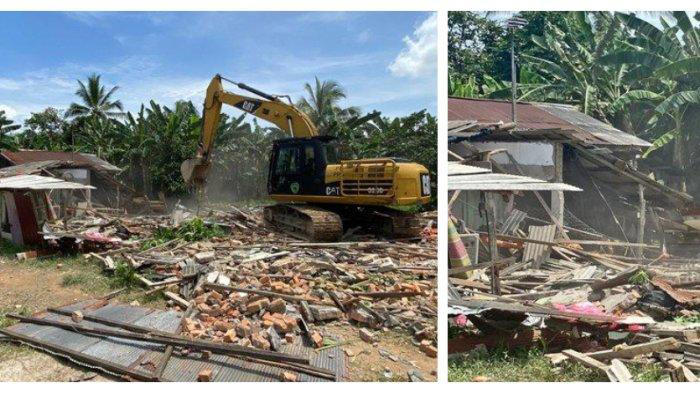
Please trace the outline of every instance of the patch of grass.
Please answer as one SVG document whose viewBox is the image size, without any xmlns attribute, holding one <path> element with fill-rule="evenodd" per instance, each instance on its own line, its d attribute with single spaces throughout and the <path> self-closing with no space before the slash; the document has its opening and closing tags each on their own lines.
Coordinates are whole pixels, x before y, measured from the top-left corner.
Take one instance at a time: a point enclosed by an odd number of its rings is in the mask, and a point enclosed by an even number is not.
<svg viewBox="0 0 700 393">
<path fill-rule="evenodd" d="M 89 282 L 91 278 L 88 274 L 80 272 L 75 273 L 68 273 L 62 277 L 61 286 L 65 287 L 69 287 L 81 285 L 84 285 Z"/>
<path fill-rule="evenodd" d="M 555 368 L 541 350 L 537 349 L 509 351 L 505 350 L 494 350 L 484 354 L 478 354 L 471 357 L 464 357 L 452 359 L 448 362 L 448 381 L 453 382 L 470 382 L 476 377 L 486 377 L 490 381 L 515 382 L 566 382 L 581 381 L 586 382 L 607 381 L 606 377 L 595 370 L 587 368 L 579 364 L 567 361 Z M 657 366 L 650 366 L 632 365 L 628 367 L 635 381 L 657 381 L 663 379 L 663 371 Z"/>
<path fill-rule="evenodd" d="M 33 351 L 33 349 L 26 345 L 18 344 L 11 342 L 6 342 L 0 341 L 0 363 L 14 359 L 18 358 Z"/>
<path fill-rule="evenodd" d="M 15 254 L 25 251 L 23 247 L 12 243 L 4 238 L 0 238 L 0 255 L 6 256 L 8 257 L 15 258 Z"/>
<path fill-rule="evenodd" d="M 7 317 L 7 314 L 13 313 L 14 314 L 18 314 L 24 316 L 29 316 L 33 313 L 27 306 L 22 306 L 18 308 L 17 307 L 11 308 L 10 307 L 6 308 L 0 309 L 0 328 L 4 328 L 12 325 L 18 322 L 17 320 Z"/>
</svg>

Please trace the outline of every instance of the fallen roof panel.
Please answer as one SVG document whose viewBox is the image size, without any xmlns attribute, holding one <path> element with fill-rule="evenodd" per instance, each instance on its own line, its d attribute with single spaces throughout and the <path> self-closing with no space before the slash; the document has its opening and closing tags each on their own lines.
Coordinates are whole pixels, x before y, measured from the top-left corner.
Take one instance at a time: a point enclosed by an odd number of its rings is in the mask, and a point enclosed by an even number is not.
<svg viewBox="0 0 700 393">
<path fill-rule="evenodd" d="M 569 133 L 568 139 L 591 145 L 649 147 L 650 143 L 631 134 L 626 133 L 581 112 L 574 106 L 563 104 L 531 102 L 517 102 L 517 109 L 518 120 L 515 130 L 507 132 L 497 132 L 485 137 L 494 139 L 507 138 L 521 139 L 525 138 L 540 139 L 550 139 L 550 134 L 557 140 L 563 138 L 558 131 L 565 131 Z M 494 124 L 511 121 L 512 102 L 504 100 L 464 98 L 456 97 L 448 97 L 448 121 L 451 130 L 460 130 L 473 123 L 481 123 Z"/>
<path fill-rule="evenodd" d="M 20 190 L 24 189 L 29 190 L 40 190 L 63 189 L 95 189 L 95 187 L 78 183 L 70 182 L 51 177 L 35 175 L 19 175 L 4 178 L 0 178 L 0 189 L 5 190 Z"/>
<path fill-rule="evenodd" d="M 531 177 L 499 173 L 493 173 L 488 170 L 483 168 L 450 162 L 448 165 L 448 190 L 507 191 L 583 191 L 579 188 L 563 183 L 552 183 Z"/>
<path fill-rule="evenodd" d="M 7 331 L 26 336 L 34 341 L 33 347 L 42 347 L 42 344 L 63 349 L 59 355 L 78 362 L 68 351 L 73 351 L 77 354 L 89 357 L 98 363 L 92 364 L 79 363 L 85 366 L 101 369 L 101 362 L 108 362 L 141 374 L 153 374 L 149 366 L 159 364 L 163 357 L 164 345 L 113 337 L 96 337 L 55 327 L 22 322 L 8 327 Z M 231 356 L 212 354 L 209 359 L 203 359 L 199 356 L 174 355 L 169 360 L 163 374 L 165 380 L 180 382 L 195 382 L 200 371 L 210 368 L 213 372 L 213 381 L 224 382 L 268 382 L 279 381 L 279 376 L 284 369 L 275 365 L 258 363 Z M 98 300 L 91 300 L 59 308 L 64 311 L 82 310 L 82 314 L 100 317 L 112 321 L 132 324 L 173 333 L 180 322 L 181 313 L 120 304 L 103 304 Z M 316 350 L 300 336 L 293 344 L 283 345 L 279 351 L 286 354 L 302 356 L 309 359 L 312 366 L 325 368 L 334 373 L 337 381 L 347 376 L 345 354 L 340 346 Z M 70 317 L 48 312 L 44 312 L 34 315 L 40 318 L 68 322 L 72 321 Z M 326 381 L 325 379 L 299 371 L 299 380 L 303 382 Z M 112 329 L 116 331 L 125 331 L 120 328 L 106 326 L 100 323 L 83 320 L 80 324 L 86 327 L 96 327 Z"/>
</svg>

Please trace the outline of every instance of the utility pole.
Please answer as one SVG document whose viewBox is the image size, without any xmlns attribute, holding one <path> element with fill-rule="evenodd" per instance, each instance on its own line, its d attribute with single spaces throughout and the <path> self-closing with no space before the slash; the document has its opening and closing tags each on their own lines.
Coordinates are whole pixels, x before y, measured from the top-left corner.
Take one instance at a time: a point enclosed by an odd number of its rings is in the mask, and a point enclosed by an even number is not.
<svg viewBox="0 0 700 393">
<path fill-rule="evenodd" d="M 515 16 L 506 21 L 506 28 L 510 31 L 511 39 L 511 76 L 512 98 L 512 115 L 511 121 L 516 124 L 517 118 L 516 110 L 517 96 L 517 80 L 516 73 L 517 73 L 515 57 L 515 30 L 524 27 L 528 24 L 528 20 Z"/>
</svg>

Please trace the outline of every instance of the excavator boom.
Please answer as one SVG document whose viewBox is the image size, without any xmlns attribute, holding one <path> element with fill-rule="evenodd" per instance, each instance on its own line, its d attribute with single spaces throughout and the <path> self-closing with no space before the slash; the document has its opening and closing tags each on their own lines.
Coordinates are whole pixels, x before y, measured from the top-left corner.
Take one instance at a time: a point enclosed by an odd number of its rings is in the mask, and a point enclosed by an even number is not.
<svg viewBox="0 0 700 393">
<path fill-rule="evenodd" d="M 318 131 L 307 115 L 302 112 L 292 105 L 282 101 L 277 97 L 263 92 L 241 83 L 232 82 L 238 87 L 262 98 L 249 97 L 232 93 L 223 89 L 222 81 L 224 78 L 217 74 L 212 79 L 207 89 L 204 104 L 202 130 L 199 141 L 196 156 L 183 162 L 181 166 L 181 172 L 186 184 L 194 184 L 197 188 L 201 188 L 205 182 L 211 163 L 211 153 L 218 128 L 222 105 L 226 104 L 237 108 L 254 116 L 272 123 L 292 136 L 300 138 L 318 136 Z"/>
</svg>

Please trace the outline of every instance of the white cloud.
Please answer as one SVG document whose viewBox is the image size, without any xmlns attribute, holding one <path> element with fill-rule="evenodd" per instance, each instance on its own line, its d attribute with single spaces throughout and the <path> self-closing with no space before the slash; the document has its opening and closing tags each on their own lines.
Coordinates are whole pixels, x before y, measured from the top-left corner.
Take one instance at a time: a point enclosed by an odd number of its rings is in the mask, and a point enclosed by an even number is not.
<svg viewBox="0 0 700 393">
<path fill-rule="evenodd" d="M 18 113 L 15 109 L 7 105 L 0 104 L 0 111 L 4 111 L 5 112 L 5 116 L 9 119 L 14 120 Z"/>
<path fill-rule="evenodd" d="M 405 36 L 403 39 L 405 46 L 390 65 L 388 67 L 389 71 L 395 76 L 402 77 L 409 77 L 414 78 L 431 74 L 435 74 L 437 61 L 437 14 L 433 13 L 417 27 L 411 36 Z"/>
<path fill-rule="evenodd" d="M 18 90 L 22 88 L 23 87 L 22 83 L 16 80 L 8 78 L 0 78 L 0 90 Z"/>
<path fill-rule="evenodd" d="M 368 42 L 371 37 L 371 33 L 369 29 L 366 29 L 359 33 L 357 37 L 356 36 L 356 41 L 359 43 L 364 43 Z"/>
</svg>

